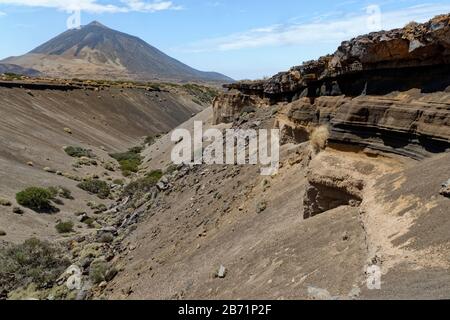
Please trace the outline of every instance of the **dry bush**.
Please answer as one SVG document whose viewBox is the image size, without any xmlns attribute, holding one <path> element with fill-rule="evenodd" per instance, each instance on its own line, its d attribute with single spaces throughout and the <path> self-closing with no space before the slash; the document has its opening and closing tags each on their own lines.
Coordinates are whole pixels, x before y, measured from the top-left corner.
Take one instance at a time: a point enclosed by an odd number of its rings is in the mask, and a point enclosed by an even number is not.
<svg viewBox="0 0 450 320">
<path fill-rule="evenodd" d="M 330 136 L 330 131 L 328 127 L 329 126 L 324 125 L 317 127 L 313 128 L 310 137 L 311 146 L 316 153 L 318 153 L 326 148 L 328 140 Z"/>
</svg>

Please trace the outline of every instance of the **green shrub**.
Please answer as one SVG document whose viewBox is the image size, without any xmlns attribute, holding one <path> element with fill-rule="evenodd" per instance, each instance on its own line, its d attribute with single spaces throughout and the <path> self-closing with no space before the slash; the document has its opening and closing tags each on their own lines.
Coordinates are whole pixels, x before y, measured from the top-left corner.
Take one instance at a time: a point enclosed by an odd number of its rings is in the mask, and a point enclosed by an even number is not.
<svg viewBox="0 0 450 320">
<path fill-rule="evenodd" d="M 141 160 L 139 159 L 131 159 L 129 160 L 124 160 L 120 162 L 120 168 L 122 171 L 126 171 L 135 173 L 138 172 L 139 168 L 139 167 L 141 164 Z"/>
<path fill-rule="evenodd" d="M 114 184 L 122 186 L 126 183 L 125 182 L 123 179 L 114 179 L 113 182 Z"/>
<path fill-rule="evenodd" d="M 30 187 L 16 194 L 16 199 L 18 204 L 31 209 L 38 212 L 42 212 L 51 211 L 53 208 L 50 201 L 53 197 L 51 192 L 47 189 L 35 187 Z"/>
<path fill-rule="evenodd" d="M 162 170 L 152 170 L 152 171 L 146 174 L 145 176 L 149 178 L 153 179 L 157 182 L 154 183 L 156 183 L 162 178 L 163 174 Z"/>
<path fill-rule="evenodd" d="M 101 199 L 105 199 L 109 196 L 111 191 L 109 185 L 104 181 L 91 179 L 86 181 L 85 181 L 78 184 L 77 187 L 78 187 L 83 190 L 96 195 Z"/>
<path fill-rule="evenodd" d="M 56 198 L 59 197 L 70 200 L 73 199 L 72 195 L 70 190 L 64 187 L 60 186 L 56 187 L 52 186 L 47 189 L 50 193 L 53 201 L 55 202 Z"/>
<path fill-rule="evenodd" d="M 179 165 L 172 164 L 168 166 L 165 171 L 165 174 L 171 174 L 175 172 L 176 170 L 177 172 L 178 166 Z"/>
<path fill-rule="evenodd" d="M 95 261 L 91 264 L 90 269 L 89 276 L 91 280 L 94 284 L 98 284 L 104 281 L 108 270 L 108 265 L 106 262 L 100 261 Z"/>
<path fill-rule="evenodd" d="M 87 225 L 90 228 L 94 228 L 94 225 L 95 219 L 91 218 L 87 218 L 83 223 Z"/>
<path fill-rule="evenodd" d="M 107 211 L 107 206 L 104 204 L 100 204 L 98 205 L 90 207 L 93 209 L 95 214 L 100 214 L 106 211 Z"/>
<path fill-rule="evenodd" d="M 55 225 L 56 230 L 61 234 L 73 232 L 73 228 L 74 226 L 73 222 L 69 221 L 65 222 L 59 222 L 59 223 Z"/>
<path fill-rule="evenodd" d="M 67 155 L 77 158 L 86 157 L 92 158 L 94 156 L 92 152 L 89 150 L 79 147 L 69 146 L 64 149 Z"/>
<path fill-rule="evenodd" d="M 124 190 L 124 194 L 129 195 L 142 194 L 150 191 L 156 185 L 163 175 L 162 171 L 160 170 L 154 170 L 149 173 L 143 178 L 141 178 L 132 182 L 126 186 Z"/>
<path fill-rule="evenodd" d="M 39 289 L 53 285 L 56 280 L 70 264 L 69 260 L 65 258 L 61 251 L 55 246 L 37 239 L 30 239 L 21 244 L 13 245 L 0 249 L 0 291 L 4 290 L 11 291 L 27 285 L 34 282 Z"/>
<path fill-rule="evenodd" d="M 65 199 L 70 199 L 68 200 L 74 199 L 70 190 L 64 187 L 59 186 L 58 190 L 59 192 L 59 196 Z"/>
<path fill-rule="evenodd" d="M 54 198 L 58 197 L 59 191 L 58 193 L 58 188 L 52 186 L 52 187 L 47 188 L 47 189 L 51 195 L 51 199 L 56 199 Z"/>
<path fill-rule="evenodd" d="M 110 156 L 116 160 L 120 164 L 120 168 L 122 172 L 124 175 L 130 172 L 136 173 L 139 169 L 140 164 L 141 166 L 142 160 L 140 153 L 141 153 L 143 148 L 141 147 L 134 147 L 123 153 L 118 153 L 110 154 Z"/>
</svg>

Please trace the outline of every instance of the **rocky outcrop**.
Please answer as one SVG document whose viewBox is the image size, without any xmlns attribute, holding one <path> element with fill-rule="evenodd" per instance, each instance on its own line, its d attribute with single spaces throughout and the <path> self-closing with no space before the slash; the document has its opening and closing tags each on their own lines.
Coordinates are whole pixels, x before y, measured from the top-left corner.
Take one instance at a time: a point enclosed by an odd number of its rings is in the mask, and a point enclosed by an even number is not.
<svg viewBox="0 0 450 320">
<path fill-rule="evenodd" d="M 217 124 L 220 123 L 229 123 L 234 121 L 238 117 L 245 112 L 249 113 L 253 112 L 255 107 L 256 107 L 265 103 L 257 96 L 252 95 L 244 94 L 238 91 L 234 91 L 227 94 L 221 95 L 216 98 L 213 103 L 213 109 L 214 115 L 213 122 Z"/>
<path fill-rule="evenodd" d="M 346 91 L 346 88 L 340 88 L 338 78 L 357 74 L 366 80 L 379 74 L 375 71 L 390 70 L 389 72 L 381 72 L 381 75 L 396 77 L 390 71 L 406 68 L 417 68 L 450 64 L 450 42 L 448 36 L 450 32 L 450 15 L 441 15 L 424 24 L 410 23 L 405 28 L 372 33 L 355 38 L 349 41 L 344 41 L 334 54 L 322 57 L 317 60 L 307 62 L 300 66 L 293 67 L 287 72 L 282 72 L 267 80 L 232 84 L 225 87 L 232 89 L 237 89 L 243 92 L 251 94 L 257 92 L 261 95 L 273 96 L 275 99 L 281 95 L 287 96 L 291 93 L 301 94 L 305 88 L 319 88 L 323 85 L 327 86 L 326 90 L 313 91 L 309 89 L 307 93 L 310 97 L 316 94 L 323 95 L 334 95 Z"/>
<path fill-rule="evenodd" d="M 309 127 L 324 124 L 328 124 L 330 128 L 330 143 L 345 143 L 367 147 L 387 152 L 391 152 L 418 159 L 426 157 L 431 153 L 443 152 L 450 148 L 450 97 L 450 93 L 439 93 L 423 95 L 415 91 L 389 96 L 362 96 L 355 98 L 341 96 L 337 97 L 318 97 L 312 103 L 310 99 L 304 98 L 285 106 L 279 114 L 277 124 L 284 134 L 284 141 L 304 142 L 309 139 Z"/>
<path fill-rule="evenodd" d="M 424 24 L 409 23 L 405 28 L 373 33 L 343 42 L 335 53 L 293 68 L 287 72 L 280 73 L 267 80 L 249 81 L 231 84 L 226 86 L 232 94 L 224 94 L 215 100 L 215 122 L 232 122 L 252 100 L 263 99 L 268 104 L 279 104 L 281 107 L 276 124 L 283 130 L 284 140 L 302 142 L 308 140 L 311 126 L 326 124 L 330 127 L 331 134 L 330 141 L 336 143 L 349 143 L 400 154 L 415 158 L 423 158 L 431 153 L 440 152 L 450 149 L 450 35 L 450 15 L 442 15 L 435 18 Z M 245 96 L 246 100 L 239 99 L 239 103 L 234 103 L 236 95 Z"/>
<path fill-rule="evenodd" d="M 309 184 L 307 187 L 304 199 L 304 218 L 307 219 L 319 214 L 336 208 L 342 206 L 349 205 L 354 207 L 359 206 L 362 200 L 362 191 L 364 187 L 364 181 L 356 179 L 347 174 L 340 175 L 335 173 L 323 176 L 321 175 L 312 175 L 309 179 Z"/>
</svg>

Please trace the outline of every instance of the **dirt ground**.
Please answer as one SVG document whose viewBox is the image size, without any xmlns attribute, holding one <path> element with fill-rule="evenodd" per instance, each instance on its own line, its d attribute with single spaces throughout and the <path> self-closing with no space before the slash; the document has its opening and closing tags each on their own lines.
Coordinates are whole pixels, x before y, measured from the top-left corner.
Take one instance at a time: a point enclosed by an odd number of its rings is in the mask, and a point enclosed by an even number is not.
<svg viewBox="0 0 450 320">
<path fill-rule="evenodd" d="M 89 210 L 85 203 L 92 201 L 109 205 L 109 201 L 102 201 L 77 188 L 76 181 L 43 170 L 47 167 L 55 171 L 83 177 L 95 174 L 105 179 L 123 178 L 119 171 L 109 172 L 99 165 L 80 168 L 74 168 L 75 159 L 68 156 L 62 149 L 66 146 L 79 146 L 93 151 L 99 161 L 114 161 L 107 153 L 125 151 L 142 143 L 144 137 L 167 132 L 174 127 L 190 118 L 193 114 L 201 111 L 203 107 L 193 102 L 192 97 L 166 92 L 150 92 L 140 89 L 131 89 L 108 88 L 99 91 L 85 90 L 26 90 L 19 88 L 0 88 L 0 175 L 0 198 L 11 201 L 15 207 L 15 194 L 29 186 L 64 186 L 72 192 L 75 200 L 66 200 L 60 208 L 61 212 L 55 215 L 38 214 L 26 209 L 23 215 L 14 214 L 11 207 L 0 206 L 0 229 L 6 231 L 5 241 L 20 242 L 32 236 L 54 240 L 58 238 L 54 225 L 59 220 L 73 220 L 79 228 L 84 227 L 75 220 L 74 212 Z M 66 127 L 71 133 L 65 132 Z"/>
</svg>

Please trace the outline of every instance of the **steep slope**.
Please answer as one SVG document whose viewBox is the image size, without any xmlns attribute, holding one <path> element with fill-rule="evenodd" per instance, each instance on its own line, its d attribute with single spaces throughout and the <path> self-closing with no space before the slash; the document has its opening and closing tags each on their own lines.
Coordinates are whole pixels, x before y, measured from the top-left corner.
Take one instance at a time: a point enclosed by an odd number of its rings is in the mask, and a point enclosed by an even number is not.
<svg viewBox="0 0 450 320">
<path fill-rule="evenodd" d="M 29 186 L 47 187 L 56 186 L 64 186 L 72 192 L 75 200 L 67 200 L 57 215 L 38 214 L 26 209 L 23 215 L 14 214 L 11 207 L 0 205 L 0 228 L 8 233 L 2 240 L 19 242 L 33 235 L 43 239 L 54 239 L 58 237 L 54 226 L 57 220 L 75 220 L 74 212 L 90 211 L 85 202 L 89 200 L 98 204 L 101 200 L 77 188 L 78 180 L 95 175 L 111 183 L 116 179 L 124 179 L 115 161 L 108 154 L 114 152 L 122 152 L 141 144 L 145 137 L 167 132 L 204 108 L 192 100 L 199 101 L 196 97 L 184 92 L 181 86 L 177 89 L 167 90 L 137 88 L 124 88 L 117 86 L 95 86 L 91 84 L 84 87 L 62 83 L 0 82 L 0 134 L 2 138 L 0 142 L 0 198 L 9 201 L 16 207 L 15 194 Z M 69 157 L 64 151 L 65 146 L 81 147 L 89 150 L 96 155 L 95 165 L 76 165 L 78 159 Z M 106 169 L 111 162 L 114 172 Z"/>
<path fill-rule="evenodd" d="M 17 64 L 29 68 L 34 68 L 49 76 L 68 78 L 115 79 L 156 80 L 163 80 L 221 82 L 222 83 L 232 81 L 232 79 L 220 74 L 212 72 L 202 72 L 194 69 L 168 56 L 139 38 L 110 29 L 97 22 L 93 22 L 79 29 L 69 30 L 33 50 L 24 56 L 7 58 L 4 62 Z"/>
</svg>

